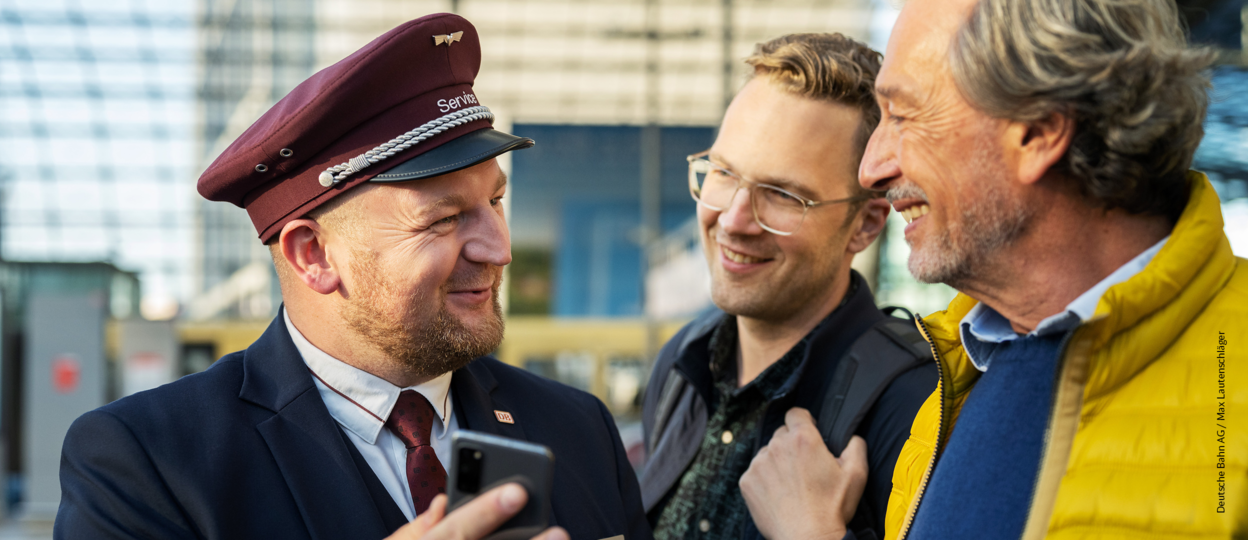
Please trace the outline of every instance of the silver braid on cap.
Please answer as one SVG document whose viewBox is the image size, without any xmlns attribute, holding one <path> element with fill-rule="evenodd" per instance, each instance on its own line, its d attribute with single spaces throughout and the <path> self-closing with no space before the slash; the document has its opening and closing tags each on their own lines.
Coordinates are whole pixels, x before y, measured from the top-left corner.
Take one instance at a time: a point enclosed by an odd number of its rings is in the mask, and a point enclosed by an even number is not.
<svg viewBox="0 0 1248 540">
<path fill-rule="evenodd" d="M 372 164 L 380 162 L 421 142 L 455 127 L 482 119 L 493 121 L 494 114 L 486 106 L 472 106 L 434 119 L 348 161 L 323 171 L 318 178 L 320 184 L 325 187 L 333 186 Z"/>
</svg>

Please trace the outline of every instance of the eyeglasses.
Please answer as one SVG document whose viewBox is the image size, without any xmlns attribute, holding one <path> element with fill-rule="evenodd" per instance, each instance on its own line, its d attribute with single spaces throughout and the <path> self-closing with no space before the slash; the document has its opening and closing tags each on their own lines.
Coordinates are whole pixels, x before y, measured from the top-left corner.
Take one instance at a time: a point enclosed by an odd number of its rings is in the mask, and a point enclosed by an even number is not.
<svg viewBox="0 0 1248 540">
<path fill-rule="evenodd" d="M 809 208 L 832 204 L 862 201 L 882 196 L 882 192 L 874 192 L 841 199 L 822 201 L 812 201 L 773 185 L 747 180 L 727 169 L 706 159 L 710 150 L 687 156 L 689 167 L 689 186 L 692 198 L 706 208 L 717 211 L 723 211 L 729 207 L 743 184 L 750 190 L 750 199 L 755 221 L 765 230 L 774 234 L 785 236 L 797 233 Z"/>
</svg>

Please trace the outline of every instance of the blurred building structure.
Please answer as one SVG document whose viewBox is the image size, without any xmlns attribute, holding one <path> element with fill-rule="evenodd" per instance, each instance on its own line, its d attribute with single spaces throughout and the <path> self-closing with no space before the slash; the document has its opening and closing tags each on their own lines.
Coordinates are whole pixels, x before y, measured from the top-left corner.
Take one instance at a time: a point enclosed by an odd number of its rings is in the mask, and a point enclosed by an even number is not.
<svg viewBox="0 0 1248 540">
<path fill-rule="evenodd" d="M 126 320 L 137 318 L 140 288 L 137 275 L 104 263 L 38 263 L 0 262 L 0 430 L 5 461 L 2 473 L 7 479 L 6 496 L 11 506 L 20 502 L 20 510 L 26 517 L 51 520 L 60 500 L 59 468 L 60 444 L 71 422 L 80 415 L 118 397 L 117 368 L 105 354 L 105 327 L 107 319 Z"/>
<path fill-rule="evenodd" d="M 480 29 L 484 52 L 476 92 L 498 114 L 498 127 L 537 139 L 539 146 L 503 158 L 513 177 L 508 203 L 515 259 L 509 270 L 511 318 L 499 358 L 597 394 L 626 422 L 633 415 L 652 349 L 709 301 L 706 270 L 686 186 L 684 155 L 708 148 L 726 105 L 747 76 L 742 59 L 761 41 L 791 32 L 842 32 L 883 49 L 897 10 L 886 0 L 46 0 L 0 0 L 0 420 L 9 503 L 24 497 L 28 514 L 49 515 L 57 498 L 54 472 L 61 434 L 73 416 L 122 394 L 208 367 L 219 356 L 243 348 L 261 332 L 281 301 L 268 254 L 241 208 L 203 201 L 194 190 L 196 177 L 233 139 L 296 84 L 405 20 L 440 11 L 460 12 Z M 1213 74 L 1213 101 L 1195 167 L 1208 172 L 1224 204 L 1226 230 L 1237 255 L 1248 256 L 1248 65 L 1245 0 L 1180 0 L 1194 41 L 1220 47 L 1222 63 Z M 908 272 L 902 220 L 895 214 L 876 248 L 854 262 L 875 286 L 879 303 L 907 306 L 921 315 L 944 308 L 953 290 L 915 282 Z M 179 320 L 149 325 L 142 318 Z M 625 425 L 625 439 L 639 436 Z"/>
<path fill-rule="evenodd" d="M 143 313 L 152 318 L 175 316 L 178 303 L 190 292 L 192 203 L 194 168 L 191 142 L 195 117 L 193 7 L 188 1 L 124 0 L 105 2 L 82 0 L 1 0 L 0 13 L 0 259 L 30 261 L 105 261 L 142 273 L 144 288 Z"/>
<path fill-rule="evenodd" d="M 150 318 L 267 318 L 280 300 L 266 254 L 241 210 L 200 200 L 192 188 L 196 174 L 272 103 L 300 81 L 403 20 L 438 11 L 459 11 L 480 27 L 486 54 L 476 89 L 514 131 L 539 137 L 539 148 L 516 154 L 512 214 L 518 263 L 512 267 L 516 313 L 618 317 L 644 314 L 644 274 L 679 276 L 660 290 L 698 291 L 670 285 L 703 279 L 676 268 L 658 269 L 640 247 L 664 233 L 684 235 L 663 244 L 669 247 L 691 239 L 681 221 L 693 208 L 684 194 L 681 154 L 708 146 L 723 108 L 745 76 L 742 60 L 759 41 L 792 31 L 841 31 L 882 47 L 896 12 L 886 0 L 630 0 L 509 1 L 505 0 L 212 0 L 87 2 L 83 0 L 4 0 L 0 5 L 0 241 L 0 257 L 10 260 L 108 261 L 139 272 L 143 281 L 143 313 Z M 1215 76 L 1214 98 L 1235 99 L 1243 64 L 1243 0 L 1185 0 L 1179 3 L 1191 23 L 1193 40 L 1222 47 L 1227 65 Z M 876 257 L 865 257 L 863 268 L 878 268 L 877 289 L 883 302 L 936 310 L 953 292 L 915 283 L 900 264 L 908 251 L 897 227 L 891 227 Z M 1197 161 L 1212 172 L 1226 202 L 1243 197 L 1235 144 L 1244 136 L 1233 105 L 1214 103 L 1207 142 Z M 698 301 L 692 297 L 666 303 L 651 315 L 677 316 Z"/>
<path fill-rule="evenodd" d="M 197 138 L 195 146 L 196 171 L 202 171 L 239 135 L 280 98 L 326 63 L 317 64 L 317 41 L 320 37 L 315 0 L 280 0 L 249 2 L 208 0 L 197 2 Z M 194 232 L 195 253 L 192 297 L 186 306 L 189 319 L 229 318 L 260 319 L 271 317 L 281 299 L 268 250 L 258 242 L 255 230 L 244 211 L 225 203 L 210 202 L 197 197 L 194 203 L 197 217 Z"/>
<path fill-rule="evenodd" d="M 439 11 L 459 12 L 478 25 L 485 50 L 476 90 L 499 116 L 500 127 L 538 139 L 538 147 L 505 157 L 513 178 L 509 211 L 516 257 L 508 278 L 512 316 L 605 317 L 627 325 L 650 319 L 680 320 L 708 304 L 707 279 L 687 190 L 683 156 L 709 147 L 725 105 L 746 78 L 744 59 L 757 43 L 793 31 L 840 31 L 883 48 L 896 11 L 887 0 L 258 0 L 122 0 L 107 3 L 78 0 L 0 0 L 0 186 L 0 257 L 10 260 L 109 261 L 140 273 L 143 286 L 143 314 L 151 319 L 179 315 L 183 321 L 267 320 L 281 301 L 267 250 L 259 244 L 245 212 L 226 204 L 205 202 L 194 193 L 194 179 L 239 133 L 296 84 L 404 20 Z M 1248 140 L 1240 99 L 1244 85 L 1242 24 L 1225 14 L 1243 12 L 1243 0 L 1182 1 L 1195 39 L 1223 47 L 1227 64 L 1215 74 L 1215 103 L 1197 165 L 1210 171 L 1227 205 L 1229 232 L 1248 194 L 1241 141 Z M 904 305 L 924 314 L 941 308 L 954 292 L 946 287 L 918 284 L 908 275 L 901 219 L 895 216 L 877 247 L 857 260 L 883 303 Z M 193 344 L 186 354 L 217 356 L 228 351 Z"/>
</svg>

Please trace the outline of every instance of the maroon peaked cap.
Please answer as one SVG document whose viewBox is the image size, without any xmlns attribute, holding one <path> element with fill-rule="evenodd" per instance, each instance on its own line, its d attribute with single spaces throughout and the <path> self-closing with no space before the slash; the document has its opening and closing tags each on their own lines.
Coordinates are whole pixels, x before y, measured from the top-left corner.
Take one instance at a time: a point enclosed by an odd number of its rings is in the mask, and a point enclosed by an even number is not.
<svg viewBox="0 0 1248 540">
<path fill-rule="evenodd" d="M 532 141 L 492 130 L 490 118 L 479 118 L 446 130 L 352 174 L 331 186 L 322 185 L 323 173 L 432 120 L 479 104 L 471 87 L 482 61 L 477 30 L 465 19 L 453 14 L 435 14 L 404 23 L 342 60 L 306 79 L 250 126 L 204 171 L 198 182 L 198 193 L 212 201 L 226 201 L 247 209 L 262 242 L 268 243 L 285 225 L 364 181 L 405 181 L 448 173 L 492 158 L 508 150 L 532 146 Z M 397 167 L 424 154 L 419 167 Z M 411 170 L 377 176 L 395 168 Z M 463 138 L 440 152 L 432 151 Z"/>
</svg>

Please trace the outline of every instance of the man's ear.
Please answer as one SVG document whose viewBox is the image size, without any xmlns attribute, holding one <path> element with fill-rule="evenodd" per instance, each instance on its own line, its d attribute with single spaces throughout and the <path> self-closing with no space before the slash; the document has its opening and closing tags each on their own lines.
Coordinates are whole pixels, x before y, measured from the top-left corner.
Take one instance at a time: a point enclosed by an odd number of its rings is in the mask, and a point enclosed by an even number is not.
<svg viewBox="0 0 1248 540">
<path fill-rule="evenodd" d="M 1046 175 L 1049 171 L 1067 152 L 1075 132 L 1075 121 L 1068 115 L 1055 112 L 1040 120 L 1029 122 L 1012 122 L 1007 129 L 1007 150 L 1015 154 L 1014 161 L 1018 180 L 1025 184 L 1034 184 Z"/>
<path fill-rule="evenodd" d="M 848 252 L 855 254 L 865 250 L 879 235 L 883 230 L 891 207 L 885 198 L 874 198 L 865 202 L 863 208 L 860 209 L 859 224 L 847 247 Z"/>
<path fill-rule="evenodd" d="M 325 242 L 327 233 L 316 221 L 309 219 L 297 219 L 286 224 L 280 233 L 279 239 L 281 252 L 295 277 L 301 281 L 310 289 L 321 294 L 329 294 L 338 290 L 341 284 L 341 277 L 336 267 L 331 263 Z"/>
</svg>

